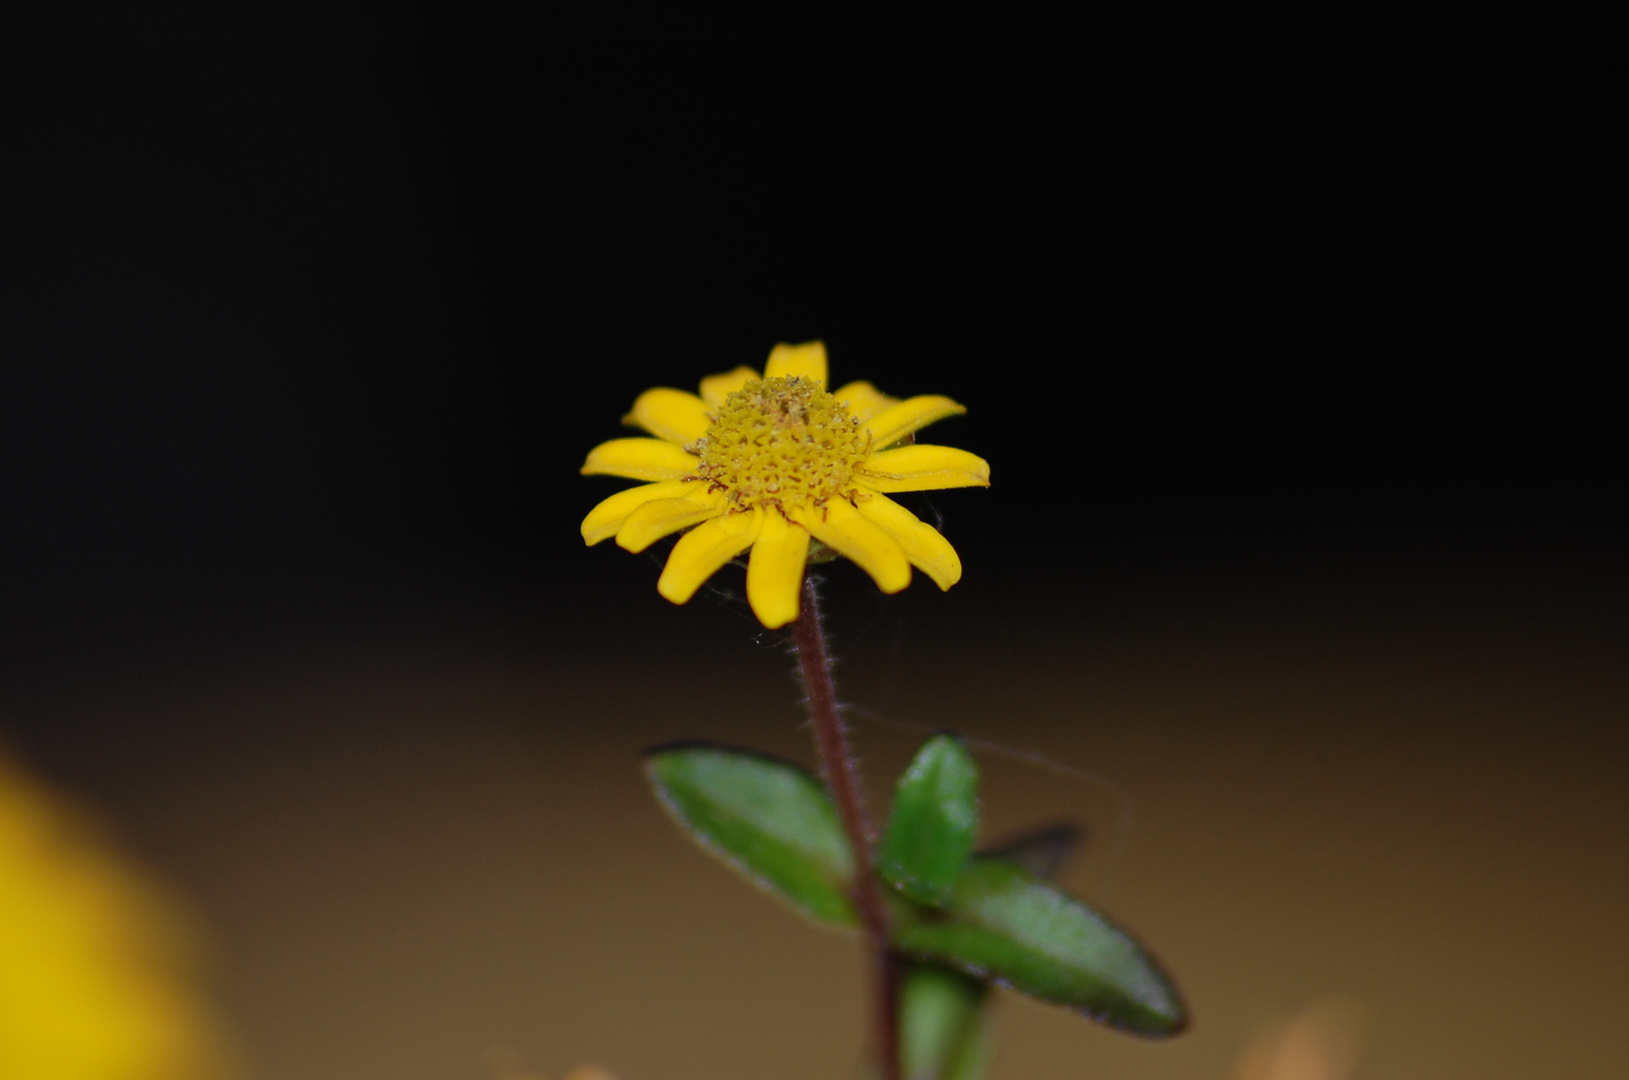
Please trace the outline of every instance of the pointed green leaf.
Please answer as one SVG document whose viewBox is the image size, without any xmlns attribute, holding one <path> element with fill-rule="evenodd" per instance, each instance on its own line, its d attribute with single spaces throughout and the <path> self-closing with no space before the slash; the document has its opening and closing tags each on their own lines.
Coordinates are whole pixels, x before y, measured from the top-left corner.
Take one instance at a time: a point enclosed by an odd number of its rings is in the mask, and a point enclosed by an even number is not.
<svg viewBox="0 0 1629 1080">
<path fill-rule="evenodd" d="M 917 902 L 939 905 L 945 901 L 971 853 L 978 826 L 977 768 L 969 752 L 954 735 L 936 734 L 923 745 L 898 782 L 892 812 L 878 854 L 878 870 L 889 883 Z"/>
<path fill-rule="evenodd" d="M 708 744 L 685 743 L 659 747 L 647 753 L 643 766 L 661 804 L 675 820 L 702 847 L 811 919 L 850 928 L 858 923 L 849 896 L 855 863 L 833 802 L 821 782 L 798 766 L 744 750 Z"/>
<path fill-rule="evenodd" d="M 958 880 L 943 914 L 931 913 L 925 921 L 900 921 L 895 930 L 895 944 L 909 954 L 945 963 L 973 975 L 997 981 L 1039 999 L 1068 1007 L 1125 1031 L 1159 1038 L 1180 1032 L 1187 1024 L 1185 1009 L 1173 985 L 1151 957 L 1132 938 L 1082 902 L 1011 865 L 994 859 L 975 858 Z"/>
<path fill-rule="evenodd" d="M 978 979 L 934 964 L 908 964 L 901 983 L 901 1051 L 906 1080 L 981 1080 L 987 1070 L 993 1038 L 989 1016 L 989 988 Z"/>
<path fill-rule="evenodd" d="M 1069 822 L 1060 822 L 1019 835 L 980 853 L 1016 866 L 1036 878 L 1053 879 L 1082 842 L 1083 829 Z"/>
</svg>

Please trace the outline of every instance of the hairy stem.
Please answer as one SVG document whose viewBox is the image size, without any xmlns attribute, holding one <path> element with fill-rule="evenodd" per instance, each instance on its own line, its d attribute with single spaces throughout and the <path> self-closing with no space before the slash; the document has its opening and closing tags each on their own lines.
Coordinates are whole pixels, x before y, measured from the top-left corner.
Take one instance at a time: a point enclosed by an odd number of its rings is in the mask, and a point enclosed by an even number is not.
<svg viewBox="0 0 1629 1080">
<path fill-rule="evenodd" d="M 792 627 L 822 770 L 835 801 L 855 857 L 856 875 L 853 898 L 861 921 L 868 951 L 872 1016 L 872 1052 L 885 1080 L 900 1080 L 899 1025 L 899 959 L 890 946 L 888 908 L 875 874 L 871 833 L 847 735 L 837 704 L 831 666 L 821 621 L 816 579 L 811 575 L 805 578 L 800 615 Z"/>
</svg>

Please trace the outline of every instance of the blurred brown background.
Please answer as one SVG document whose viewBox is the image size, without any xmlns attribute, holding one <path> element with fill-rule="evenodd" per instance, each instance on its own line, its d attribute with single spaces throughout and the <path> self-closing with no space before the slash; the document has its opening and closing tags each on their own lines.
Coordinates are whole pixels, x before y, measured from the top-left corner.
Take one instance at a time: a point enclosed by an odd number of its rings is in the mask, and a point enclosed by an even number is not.
<svg viewBox="0 0 1629 1080">
<path fill-rule="evenodd" d="M 1394 33 L 1161 26 L 1056 50 L 1002 28 L 972 48 L 940 36 L 867 45 L 801 38 L 716 57 L 515 15 L 454 18 L 340 8 L 206 12 L 183 4 L 120 23 L 38 15 L 6 77 L 9 172 L 0 551 L 0 738 L 43 777 L 95 808 L 124 847 L 171 883 L 210 941 L 217 993 L 252 1077 L 486 1077 L 507 1052 L 549 1077 L 596 1058 L 633 1080 L 845 1076 L 859 1039 L 854 945 L 804 926 L 681 841 L 640 785 L 638 751 L 677 736 L 728 739 L 807 761 L 788 656 L 744 614 L 736 578 L 680 610 L 655 596 L 656 562 L 577 543 L 576 522 L 614 483 L 574 473 L 640 390 L 762 360 L 775 340 L 827 339 L 836 377 L 958 397 L 972 412 L 931 433 L 991 460 L 995 486 L 922 501 L 964 555 L 967 579 L 943 597 L 922 583 L 889 600 L 843 566 L 830 573 L 842 688 L 873 780 L 887 780 L 924 729 L 947 727 L 1113 781 L 1112 788 L 993 754 L 985 760 L 991 836 L 1040 818 L 1078 817 L 1094 836 L 1069 882 L 1152 943 L 1186 990 L 1196 1026 L 1170 1045 L 1144 1045 L 1019 999 L 1004 1000 L 1002 1077 L 1224 1077 L 1259 1029 L 1328 997 L 1355 1001 L 1365 1018 L 1363 1077 L 1613 1075 L 1629 1064 L 1622 1022 L 1626 864 L 1624 578 L 1609 461 L 1617 410 L 1575 362 L 1600 284 L 1588 271 L 1595 180 L 1584 88 L 1545 77 L 1541 47 L 1413 41 Z"/>
</svg>

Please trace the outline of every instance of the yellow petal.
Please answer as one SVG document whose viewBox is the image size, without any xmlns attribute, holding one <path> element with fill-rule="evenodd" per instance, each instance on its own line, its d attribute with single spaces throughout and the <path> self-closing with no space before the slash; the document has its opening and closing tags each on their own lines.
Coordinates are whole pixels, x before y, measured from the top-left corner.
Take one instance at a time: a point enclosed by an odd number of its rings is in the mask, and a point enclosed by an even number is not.
<svg viewBox="0 0 1629 1080">
<path fill-rule="evenodd" d="M 786 377 L 801 377 L 813 381 L 824 389 L 827 378 L 827 355 L 824 343 L 817 341 L 797 345 L 779 344 L 774 347 L 765 366 L 765 378 Z"/>
<path fill-rule="evenodd" d="M 722 405 L 729 394 L 742 388 L 747 382 L 759 378 L 758 372 L 749 367 L 741 366 L 729 372 L 706 377 L 700 383 L 700 395 L 708 406 L 715 409 Z"/>
<path fill-rule="evenodd" d="M 989 466 L 983 459 L 959 449 L 934 445 L 917 444 L 874 453 L 856 472 L 858 482 L 876 491 L 899 492 L 989 485 Z"/>
<path fill-rule="evenodd" d="M 838 401 L 846 404 L 851 415 L 857 417 L 863 424 L 892 405 L 898 404 L 898 400 L 881 393 L 871 383 L 864 381 L 855 381 L 832 392 Z"/>
<path fill-rule="evenodd" d="M 879 450 L 888 447 L 910 434 L 940 419 L 966 412 L 965 408 L 947 397 L 923 394 L 893 405 L 871 419 L 868 424 L 873 436 L 872 445 Z"/>
<path fill-rule="evenodd" d="M 723 513 L 723 501 L 693 495 L 689 497 L 660 499 L 648 501 L 632 511 L 616 534 L 617 544 L 630 552 L 640 552 L 663 537 Z"/>
<path fill-rule="evenodd" d="M 707 404 L 698 395 L 666 387 L 649 390 L 640 395 L 623 423 L 640 426 L 653 435 L 682 447 L 702 437 L 712 422 L 707 413 Z"/>
<path fill-rule="evenodd" d="M 603 474 L 650 481 L 682 479 L 694 474 L 700 460 L 671 442 L 653 438 L 620 438 L 603 443 L 591 450 L 581 471 L 584 475 Z"/>
<path fill-rule="evenodd" d="M 588 545 L 594 545 L 614 535 L 619 531 L 629 515 L 640 506 L 653 500 L 678 498 L 704 486 L 700 481 L 666 481 L 640 486 L 619 492 L 602 501 L 592 509 L 581 525 L 582 536 Z"/>
<path fill-rule="evenodd" d="M 677 604 L 686 603 L 702 584 L 727 562 L 751 546 L 758 533 L 765 512 L 756 509 L 749 513 L 726 514 L 712 518 L 685 535 L 675 544 L 657 585 L 659 594 Z"/>
<path fill-rule="evenodd" d="M 806 527 L 813 536 L 860 566 L 874 579 L 884 593 L 898 592 L 908 585 L 911 577 L 910 565 L 900 546 L 888 532 L 863 517 L 843 499 L 832 499 L 822 508 L 798 508 L 794 518 Z"/>
<path fill-rule="evenodd" d="M 763 524 L 752 550 L 746 578 L 748 602 L 764 626 L 774 630 L 798 618 L 800 597 L 810 537 L 805 527 L 788 523 L 780 513 L 765 511 Z"/>
<path fill-rule="evenodd" d="M 935 528 L 921 521 L 907 509 L 882 494 L 876 494 L 856 502 L 856 508 L 861 515 L 890 534 L 899 545 L 909 562 L 929 575 L 943 591 L 961 579 L 962 568 L 958 553 Z"/>
</svg>

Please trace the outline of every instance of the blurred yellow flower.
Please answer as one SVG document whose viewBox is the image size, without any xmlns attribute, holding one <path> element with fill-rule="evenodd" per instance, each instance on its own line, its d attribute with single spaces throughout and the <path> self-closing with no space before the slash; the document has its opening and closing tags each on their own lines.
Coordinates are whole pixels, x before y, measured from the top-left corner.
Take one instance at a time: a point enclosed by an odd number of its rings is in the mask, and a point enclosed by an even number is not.
<svg viewBox="0 0 1629 1080">
<path fill-rule="evenodd" d="M 1239 1064 L 1233 1080 L 1349 1080 L 1356 1072 L 1361 1056 L 1363 1011 L 1356 1002 L 1332 997 L 1313 1004 L 1286 1022 L 1269 1028 L 1254 1039 Z"/>
<path fill-rule="evenodd" d="M 24 1080 L 214 1080 L 227 1075 L 201 1003 L 182 979 L 181 931 L 143 879 L 88 837 L 57 803 L 0 754 L 0 1076 Z"/>
<path fill-rule="evenodd" d="M 637 553 L 668 534 L 690 529 L 674 546 L 657 586 L 662 596 L 682 605 L 718 568 L 750 548 L 746 595 L 763 625 L 773 629 L 794 621 L 812 538 L 866 569 L 884 592 L 895 593 L 908 585 L 914 565 L 946 590 L 962 576 L 959 556 L 941 534 L 887 496 L 891 493 L 989 485 L 989 465 L 960 449 L 910 443 L 917 429 L 966 410 L 943 396 L 917 396 L 902 401 L 883 395 L 868 382 L 854 382 L 828 392 L 826 348 L 818 342 L 775 347 L 762 375 L 746 366 L 701 380 L 699 395 L 665 387 L 640 394 L 625 422 L 643 428 L 654 438 L 617 438 L 592 449 L 581 472 L 648 481 L 599 502 L 581 524 L 582 535 L 590 546 L 613 536 L 621 547 Z"/>
<path fill-rule="evenodd" d="M 582 1065 L 568 1073 L 565 1080 L 618 1080 L 615 1076 L 607 1070 L 593 1065 Z"/>
<path fill-rule="evenodd" d="M 544 1080 L 541 1075 L 524 1067 L 512 1050 L 505 1049 L 497 1053 L 494 1064 L 496 1069 L 494 1080 Z M 619 1080 L 614 1074 L 604 1067 L 590 1063 L 577 1066 L 564 1075 L 564 1080 Z"/>
</svg>

